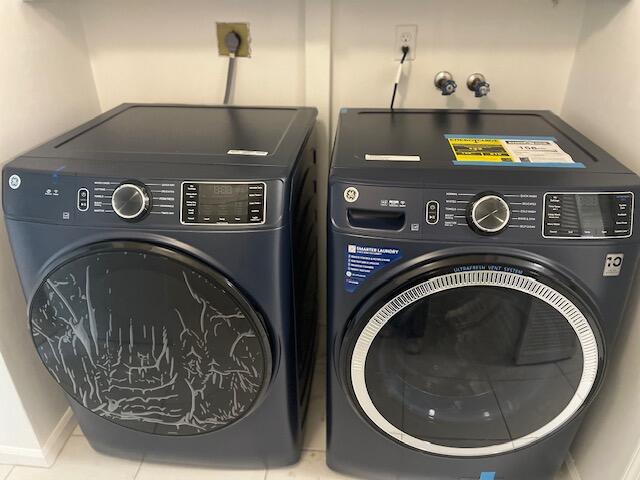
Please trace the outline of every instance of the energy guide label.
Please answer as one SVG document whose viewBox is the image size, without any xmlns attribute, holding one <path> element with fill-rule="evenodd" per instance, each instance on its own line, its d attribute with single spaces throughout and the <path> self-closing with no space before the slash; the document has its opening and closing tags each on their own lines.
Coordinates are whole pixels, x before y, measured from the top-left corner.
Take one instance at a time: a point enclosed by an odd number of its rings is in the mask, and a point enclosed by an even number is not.
<svg viewBox="0 0 640 480">
<path fill-rule="evenodd" d="M 400 250 L 396 248 L 367 246 L 348 244 L 345 254 L 345 289 L 349 292 L 354 292 L 368 277 L 395 261 L 402 258 Z"/>
<path fill-rule="evenodd" d="M 584 168 L 584 164 L 574 161 L 572 157 L 561 148 L 554 137 L 530 136 L 471 135 L 447 134 L 445 136 L 452 150 L 455 159 L 453 165 L 542 167 Z"/>
</svg>

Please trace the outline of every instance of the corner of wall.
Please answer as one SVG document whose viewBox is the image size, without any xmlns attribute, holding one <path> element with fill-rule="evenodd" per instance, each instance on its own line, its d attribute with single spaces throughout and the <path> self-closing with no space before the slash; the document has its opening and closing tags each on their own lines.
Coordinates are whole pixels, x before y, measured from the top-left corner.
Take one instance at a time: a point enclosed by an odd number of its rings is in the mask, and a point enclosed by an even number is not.
<svg viewBox="0 0 640 480">
<path fill-rule="evenodd" d="M 7 116 L 0 130 L 0 163 L 4 163 L 21 152 L 71 127 L 76 123 L 100 112 L 95 82 L 91 76 L 84 34 L 75 2 L 24 2 L 15 0 L 0 3 L 0 43 L 9 46 L 0 57 L 0 70 L 13 72 L 1 78 L 0 109 Z M 3 332 L 0 342 L 0 385 L 3 427 L 0 431 L 0 461 L 33 465 L 46 465 L 52 462 L 73 428 L 73 420 L 63 395 L 43 368 L 33 348 L 26 325 L 25 304 L 5 229 L 3 224 L 0 229 L 0 280 L 3 286 L 0 296 L 0 322 Z"/>
</svg>

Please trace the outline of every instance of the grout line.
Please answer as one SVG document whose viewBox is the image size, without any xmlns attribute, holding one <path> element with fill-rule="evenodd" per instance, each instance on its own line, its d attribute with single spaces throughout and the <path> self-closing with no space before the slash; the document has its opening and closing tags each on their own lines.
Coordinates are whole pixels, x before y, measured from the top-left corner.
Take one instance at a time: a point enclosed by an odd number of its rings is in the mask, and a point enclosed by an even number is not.
<svg viewBox="0 0 640 480">
<path fill-rule="evenodd" d="M 3 480 L 8 480 L 11 474 L 12 474 L 16 467 L 15 465 L 11 465 L 11 467 L 9 471 L 7 473 L 3 478 Z"/>
<path fill-rule="evenodd" d="M 133 480 L 136 480 L 140 471 L 145 458 L 144 459 L 144 455 L 143 455 L 136 471 L 133 477 Z"/>
<path fill-rule="evenodd" d="M 623 475 L 623 480 L 633 480 L 633 476 L 637 475 L 640 468 L 640 444 L 638 444 L 626 469 Z"/>
<path fill-rule="evenodd" d="M 323 453 L 326 453 L 326 450 L 314 448 L 310 448 L 306 447 L 301 450 L 311 452 Z"/>
</svg>

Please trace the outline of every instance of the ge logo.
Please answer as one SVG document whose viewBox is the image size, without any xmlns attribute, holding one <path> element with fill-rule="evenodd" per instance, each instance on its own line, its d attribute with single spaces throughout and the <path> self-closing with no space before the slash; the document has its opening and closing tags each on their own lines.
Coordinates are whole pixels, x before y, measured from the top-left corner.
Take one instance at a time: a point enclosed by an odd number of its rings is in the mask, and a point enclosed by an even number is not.
<svg viewBox="0 0 640 480">
<path fill-rule="evenodd" d="M 606 256 L 603 274 L 603 276 L 619 276 L 621 271 L 622 266 L 624 257 L 624 254 L 620 253 L 614 254 L 607 254 Z"/>
<path fill-rule="evenodd" d="M 354 187 L 347 187 L 344 192 L 344 198 L 347 202 L 352 203 L 356 201 L 358 199 L 359 195 L 359 191 Z"/>
<path fill-rule="evenodd" d="M 19 188 L 21 184 L 21 179 L 19 175 L 15 174 L 14 174 L 9 177 L 8 183 L 11 189 L 15 189 L 14 190 Z"/>
</svg>

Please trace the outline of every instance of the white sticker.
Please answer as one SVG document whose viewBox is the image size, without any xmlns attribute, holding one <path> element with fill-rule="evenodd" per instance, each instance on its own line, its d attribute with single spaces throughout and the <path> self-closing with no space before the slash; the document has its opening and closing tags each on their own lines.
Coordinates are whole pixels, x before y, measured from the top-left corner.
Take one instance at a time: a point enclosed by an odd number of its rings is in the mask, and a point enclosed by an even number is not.
<svg viewBox="0 0 640 480">
<path fill-rule="evenodd" d="M 524 137 L 492 135 L 469 135 L 447 134 L 445 136 L 453 152 L 455 158 L 454 165 L 479 166 L 477 165 L 507 167 L 512 166 L 585 168 L 584 164 L 577 162 L 559 146 L 554 137 L 530 136 Z"/>
<path fill-rule="evenodd" d="M 416 155 L 383 155 L 365 154 L 365 160 L 370 161 L 393 161 L 400 162 L 404 161 L 411 162 L 417 162 L 421 160 L 420 156 Z"/>
<path fill-rule="evenodd" d="M 21 184 L 21 178 L 18 174 L 14 174 L 9 177 L 8 183 L 11 189 L 15 189 L 14 190 L 19 188 Z"/>
<path fill-rule="evenodd" d="M 611 253 L 606 255 L 604 268 L 603 272 L 603 276 L 607 277 L 614 276 L 619 276 L 621 272 L 623 262 L 624 254 L 620 253 Z"/>
<path fill-rule="evenodd" d="M 505 149 L 515 161 L 521 163 L 574 163 L 572 157 L 562 150 L 556 142 L 551 140 L 535 139 L 536 140 L 522 139 L 503 139 L 502 143 Z"/>
<path fill-rule="evenodd" d="M 354 202 L 358 199 L 359 195 L 359 191 L 354 187 L 347 187 L 344 192 L 344 198 L 347 202 L 352 203 Z"/>
<path fill-rule="evenodd" d="M 231 149 L 233 150 L 228 150 L 227 154 L 230 155 L 238 155 L 257 156 L 267 156 L 269 153 L 265 151 L 243 150 L 235 150 Z"/>
</svg>

